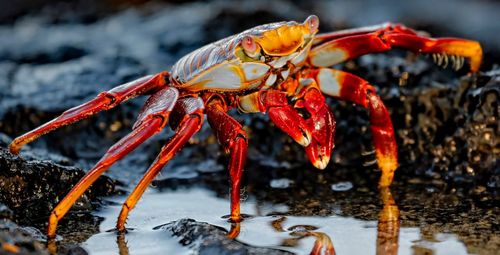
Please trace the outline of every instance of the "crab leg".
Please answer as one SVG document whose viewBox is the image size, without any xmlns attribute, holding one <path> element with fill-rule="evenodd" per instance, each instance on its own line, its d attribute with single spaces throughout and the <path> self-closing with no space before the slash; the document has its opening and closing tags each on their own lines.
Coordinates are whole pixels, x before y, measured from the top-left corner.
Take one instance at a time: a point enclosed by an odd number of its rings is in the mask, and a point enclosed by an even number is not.
<svg viewBox="0 0 500 255">
<path fill-rule="evenodd" d="M 482 59 L 482 49 L 479 43 L 474 41 L 456 38 L 429 38 L 406 32 L 402 32 L 385 29 L 381 29 L 375 32 L 344 37 L 327 41 L 312 48 L 310 54 L 310 62 L 313 66 L 322 67 L 328 67 L 365 54 L 388 51 L 394 47 L 400 47 L 414 52 L 434 54 L 447 62 L 449 56 L 453 56 L 455 70 L 461 68 L 462 61 L 456 61 L 456 59 L 466 58 L 470 60 L 470 68 L 472 72 L 478 72 Z M 441 64 L 442 60 L 439 60 L 437 64 Z"/>
<path fill-rule="evenodd" d="M 58 222 L 68 211 L 75 202 L 88 188 L 93 183 L 97 180 L 99 176 L 116 162 L 125 156 L 146 140 L 161 130 L 167 122 L 169 115 L 173 108 L 178 98 L 178 90 L 172 87 L 168 87 L 157 92 L 148 99 L 133 128 L 132 132 L 113 145 L 101 159 L 73 188 L 66 196 L 55 208 L 51 213 L 49 220 L 48 233 L 48 238 L 54 238 Z"/>
<path fill-rule="evenodd" d="M 379 168 L 383 171 L 379 184 L 382 187 L 387 187 L 392 183 L 394 172 L 398 166 L 397 159 L 397 149 L 392 122 L 389 113 L 378 95 L 376 95 L 375 90 L 368 82 L 357 76 L 343 71 L 325 68 L 320 68 L 308 74 L 315 78 L 322 92 L 327 95 L 343 100 L 351 101 L 369 110 L 372 135 Z"/>
<path fill-rule="evenodd" d="M 116 226 L 117 230 L 121 232 L 125 230 L 125 224 L 128 214 L 134 207 L 146 189 L 160 171 L 175 155 L 201 127 L 203 119 L 203 101 L 199 98 L 188 97 L 179 100 L 174 109 L 171 119 L 174 120 L 176 116 L 174 115 L 182 116 L 179 124 L 176 129 L 174 134 L 163 148 L 151 166 L 147 171 L 129 196 L 123 205 Z"/>
<path fill-rule="evenodd" d="M 326 41 L 329 41 L 345 37 L 360 35 L 376 32 L 376 31 L 395 32 L 416 35 L 420 34 L 416 31 L 401 24 L 384 23 L 378 25 L 355 28 L 342 30 L 326 33 L 317 34 L 314 39 L 313 45 L 317 45 Z"/>
<path fill-rule="evenodd" d="M 142 94 L 159 90 L 165 86 L 169 75 L 166 71 L 158 74 L 146 76 L 125 84 L 116 87 L 111 90 L 100 93 L 97 97 L 90 101 L 66 111 L 58 117 L 31 131 L 15 139 L 9 146 L 11 152 L 17 154 L 23 145 L 31 142 L 41 136 L 63 126 L 68 125 L 93 115 L 103 110 L 108 110 L 114 107 L 124 101 Z"/>
<path fill-rule="evenodd" d="M 240 215 L 240 187 L 244 164 L 246 160 L 247 146 L 247 136 L 240 123 L 226 113 L 227 108 L 224 102 L 220 99 L 216 97 L 211 97 L 208 102 L 206 111 L 207 119 L 209 123 L 220 143 L 226 152 L 230 154 L 229 170 L 231 181 L 231 210 L 230 221 L 235 222 L 240 222 L 242 219 Z"/>
</svg>

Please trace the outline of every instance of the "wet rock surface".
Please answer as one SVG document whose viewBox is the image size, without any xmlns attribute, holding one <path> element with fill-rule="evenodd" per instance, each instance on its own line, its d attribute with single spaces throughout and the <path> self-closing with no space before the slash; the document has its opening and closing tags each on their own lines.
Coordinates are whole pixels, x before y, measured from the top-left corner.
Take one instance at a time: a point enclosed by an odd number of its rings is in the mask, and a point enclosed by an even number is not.
<svg viewBox="0 0 500 255">
<path fill-rule="evenodd" d="M 336 18 L 326 14 L 333 8 L 335 12 L 350 5 L 342 2 L 334 8 L 327 1 L 310 6 L 285 2 L 256 1 L 251 4 L 216 1 L 210 4 L 196 2 L 184 4 L 151 3 L 121 10 L 100 5 L 97 12 L 83 3 L 80 8 L 58 4 L 45 6 L 42 12 L 31 11 L 18 19 L 6 18 L 0 28 L 0 129 L 2 133 L 0 145 L 0 200 L 14 213 L 4 212 L 19 225 L 32 226 L 44 231 L 47 217 L 53 207 L 84 173 L 81 169 L 88 169 L 105 153 L 106 149 L 129 131 L 144 99 L 132 100 L 114 109 L 42 137 L 21 153 L 21 157 L 10 154 L 6 149 L 9 140 L 48 121 L 67 109 L 91 99 L 101 91 L 144 75 L 167 69 L 183 55 L 205 44 L 259 24 L 281 20 L 302 20 L 310 13 L 318 13 L 322 21 L 321 30 L 326 31 L 361 24 L 355 16 Z M 402 226 L 424 226 L 428 235 L 441 231 L 456 232 L 471 252 L 486 253 L 500 249 L 498 212 L 500 180 L 498 127 L 500 87 L 499 48 L 500 40 L 492 35 L 471 34 L 466 26 L 455 26 L 430 18 L 423 25 L 410 19 L 407 24 L 442 36 L 464 36 L 481 41 L 485 47 L 485 63 L 480 74 L 469 76 L 465 67 L 457 73 L 439 68 L 427 58 L 396 50 L 388 54 L 366 56 L 337 67 L 365 78 L 375 85 L 390 111 L 397 135 L 400 164 L 393 187 L 395 199 L 401 210 Z M 266 116 L 232 114 L 249 128 L 250 146 L 244 182 L 246 195 L 264 201 L 289 205 L 291 215 L 325 215 L 338 214 L 371 220 L 376 219 L 381 206 L 376 188 L 379 173 L 374 162 L 367 112 L 348 103 L 330 100 L 337 122 L 336 147 L 329 167 L 323 173 L 309 165 L 302 149 L 270 124 Z M 207 125 L 165 169 L 154 185 L 161 190 L 202 185 L 216 191 L 219 196 L 227 198 L 229 188 L 225 171 L 227 162 Z M 80 243 L 96 232 L 99 220 L 89 214 L 102 196 L 113 194 L 111 179 L 103 178 L 78 202 L 73 213 L 64 219 L 59 232 L 68 243 Z M 108 171 L 110 177 L 121 182 L 122 188 L 129 189 L 140 177 L 171 133 L 167 131 L 147 142 Z M 212 246 L 196 246 L 200 253 L 216 250 L 221 253 L 230 252 L 221 245 L 233 242 L 222 237 L 225 233 L 217 228 L 188 220 L 182 220 L 167 226 L 175 235 L 193 238 L 203 235 Z M 332 183 L 350 182 L 353 188 L 343 191 L 332 191 Z M 255 248 L 236 243 L 242 253 Z M 38 244 L 29 244 L 28 252 L 38 252 Z M 7 228 L 6 232 L 17 238 L 16 230 Z M 286 180 L 279 185 L 270 183 L 276 179 Z M 219 233 L 219 238 L 212 238 L 205 233 Z M 367 12 L 366 20 L 378 20 Z M 496 4 L 487 2 L 493 10 Z"/>
<path fill-rule="evenodd" d="M 155 228 L 171 232 L 173 236 L 179 237 L 179 242 L 184 245 L 191 247 L 196 254 L 247 254 L 273 254 L 271 255 L 293 254 L 289 252 L 274 249 L 253 247 L 241 243 L 227 237 L 227 231 L 224 230 L 210 224 L 196 221 L 191 219 L 181 219 Z"/>
<path fill-rule="evenodd" d="M 58 202 L 76 183 L 83 176 L 84 172 L 76 167 L 60 165 L 51 161 L 31 160 L 27 161 L 19 156 L 14 155 L 2 148 L 0 151 L 0 167 L 2 170 L 0 177 L 0 199 L 5 202 L 8 207 L 15 212 L 15 219 L 24 224 L 33 224 L 34 222 L 30 220 L 45 216 L 55 207 Z M 86 193 L 82 197 L 73 208 L 77 210 L 88 211 L 93 209 L 91 201 L 95 201 L 97 197 L 107 195 L 113 194 L 114 188 L 114 183 L 108 178 L 104 176 L 96 182 L 94 186 Z"/>
<path fill-rule="evenodd" d="M 2 219 L 0 222 L 0 242 L 1 246 L 0 251 L 3 254 L 49 254 L 45 247 L 45 245 L 37 240 L 34 239 L 33 235 L 33 230 L 21 228 L 16 224 L 12 221 L 8 219 Z"/>
<path fill-rule="evenodd" d="M 64 157 L 48 153 L 42 150 L 23 153 L 22 157 L 12 154 L 4 148 L 0 148 L 0 199 L 3 203 L 1 213 L 3 220 L 0 225 L 1 233 L 0 241 L 4 249 L 13 248 L 10 252 L 24 254 L 49 254 L 43 243 L 46 239 L 42 232 L 46 229 L 48 216 L 60 200 L 84 175 L 84 171 L 72 165 L 72 161 Z M 98 197 L 115 194 L 115 183 L 110 178 L 103 176 L 78 200 L 70 212 L 68 217 L 62 221 L 64 225 L 61 229 L 61 234 L 68 237 L 62 244 L 59 250 L 59 254 L 87 254 L 74 245 L 75 243 L 83 241 L 93 234 L 98 232 L 99 219 L 91 215 L 91 211 L 96 209 L 101 205 Z M 75 227 L 80 231 L 74 232 Z M 11 243 L 17 247 L 10 247 Z"/>
</svg>

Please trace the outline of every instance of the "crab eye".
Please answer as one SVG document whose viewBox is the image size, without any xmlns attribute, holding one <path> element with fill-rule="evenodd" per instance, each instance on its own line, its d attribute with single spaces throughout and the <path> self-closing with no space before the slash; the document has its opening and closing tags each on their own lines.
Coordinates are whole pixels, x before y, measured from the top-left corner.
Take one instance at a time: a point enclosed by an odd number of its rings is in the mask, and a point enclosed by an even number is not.
<svg viewBox="0 0 500 255">
<path fill-rule="evenodd" d="M 310 31 L 312 31 L 316 32 L 318 30 L 319 24 L 319 18 L 315 15 L 311 15 L 306 19 L 305 23 L 307 23 L 309 27 Z"/>
<path fill-rule="evenodd" d="M 245 36 L 241 42 L 242 46 L 246 53 L 253 54 L 257 49 L 257 47 L 254 39 L 250 36 Z"/>
</svg>

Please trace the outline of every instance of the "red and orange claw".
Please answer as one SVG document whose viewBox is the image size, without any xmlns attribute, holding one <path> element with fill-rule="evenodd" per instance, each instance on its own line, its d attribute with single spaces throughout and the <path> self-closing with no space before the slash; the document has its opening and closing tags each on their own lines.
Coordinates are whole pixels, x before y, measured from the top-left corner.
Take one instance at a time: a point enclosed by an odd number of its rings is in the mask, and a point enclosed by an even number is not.
<svg viewBox="0 0 500 255">
<path fill-rule="evenodd" d="M 480 44 L 476 41 L 468 40 L 457 38 L 427 38 L 413 35 L 401 34 L 394 34 L 383 35 L 383 38 L 391 43 L 391 45 L 406 48 L 415 52 L 432 54 L 436 63 L 445 67 L 447 66 L 450 60 L 452 66 L 457 70 L 461 68 L 464 63 L 463 58 L 467 58 L 470 62 L 470 68 L 471 72 L 477 72 L 479 69 L 482 61 L 483 53 Z"/>
<path fill-rule="evenodd" d="M 298 112 L 296 109 L 289 105 L 285 93 L 281 91 L 273 90 L 268 90 L 261 97 L 264 107 L 268 110 L 268 114 L 272 122 L 279 128 L 286 133 L 299 144 L 305 147 L 311 143 L 312 136 L 310 126 Z"/>
<path fill-rule="evenodd" d="M 301 145 L 305 147 L 311 144 L 312 135 L 309 126 L 303 118 L 299 115 L 297 111 L 290 106 L 286 106 L 282 107 L 275 107 L 268 110 L 268 114 L 272 122 L 277 126 L 284 132 L 288 134 L 292 139 Z"/>
<path fill-rule="evenodd" d="M 315 140 L 313 140 L 309 146 L 305 147 L 305 150 L 308 157 L 311 162 L 316 168 L 321 170 L 325 169 L 329 162 L 331 153 L 331 148 L 328 147 L 320 144 Z"/>
<path fill-rule="evenodd" d="M 325 169 L 330 159 L 331 153 L 334 146 L 334 140 L 336 124 L 333 113 L 329 109 L 324 97 L 318 89 L 312 88 L 307 91 L 304 96 L 303 105 L 305 108 L 311 115 L 307 122 L 311 129 L 312 133 L 312 141 L 306 148 L 306 153 L 314 166 L 319 169 Z"/>
</svg>

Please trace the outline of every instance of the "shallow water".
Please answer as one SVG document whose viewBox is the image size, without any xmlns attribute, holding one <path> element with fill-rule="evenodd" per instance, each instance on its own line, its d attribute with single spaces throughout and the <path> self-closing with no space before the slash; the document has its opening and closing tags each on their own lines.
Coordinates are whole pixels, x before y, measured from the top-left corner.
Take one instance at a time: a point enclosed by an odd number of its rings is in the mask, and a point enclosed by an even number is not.
<svg viewBox="0 0 500 255">
<path fill-rule="evenodd" d="M 117 241 L 116 232 L 106 232 L 113 229 L 125 197 L 117 197 L 109 198 L 111 205 L 95 213 L 104 219 L 100 226 L 100 233 L 93 236 L 84 243 L 83 247 L 91 254 L 123 254 L 127 251 L 131 254 L 189 254 L 189 250 L 178 243 L 176 237 L 171 237 L 170 233 L 164 230 L 152 230 L 157 226 L 183 218 L 190 218 L 222 227 L 229 230 L 230 224 L 221 217 L 228 213 L 229 201 L 218 197 L 211 191 L 200 188 L 191 188 L 165 191 L 151 190 L 145 193 L 137 206 L 131 213 L 128 219 L 127 227 L 134 229 L 125 235 L 125 240 Z M 287 206 L 278 204 L 262 203 L 251 197 L 242 203 L 242 212 L 253 215 L 241 224 L 241 231 L 236 240 L 255 246 L 276 248 L 293 252 L 299 254 L 309 254 L 314 245 L 315 238 L 311 237 L 301 238 L 296 235 L 298 229 L 315 229 L 314 232 L 326 234 L 332 242 L 337 254 L 375 254 L 377 250 L 377 227 L 382 228 L 377 221 L 367 221 L 335 215 L 325 217 L 313 216 L 295 216 L 287 215 Z M 455 234 L 443 233 L 435 235 L 435 240 L 428 240 L 422 236 L 422 229 L 415 227 L 400 227 L 399 232 L 397 254 L 413 254 L 426 251 L 430 254 L 468 254 L 465 245 L 459 240 Z"/>
</svg>

